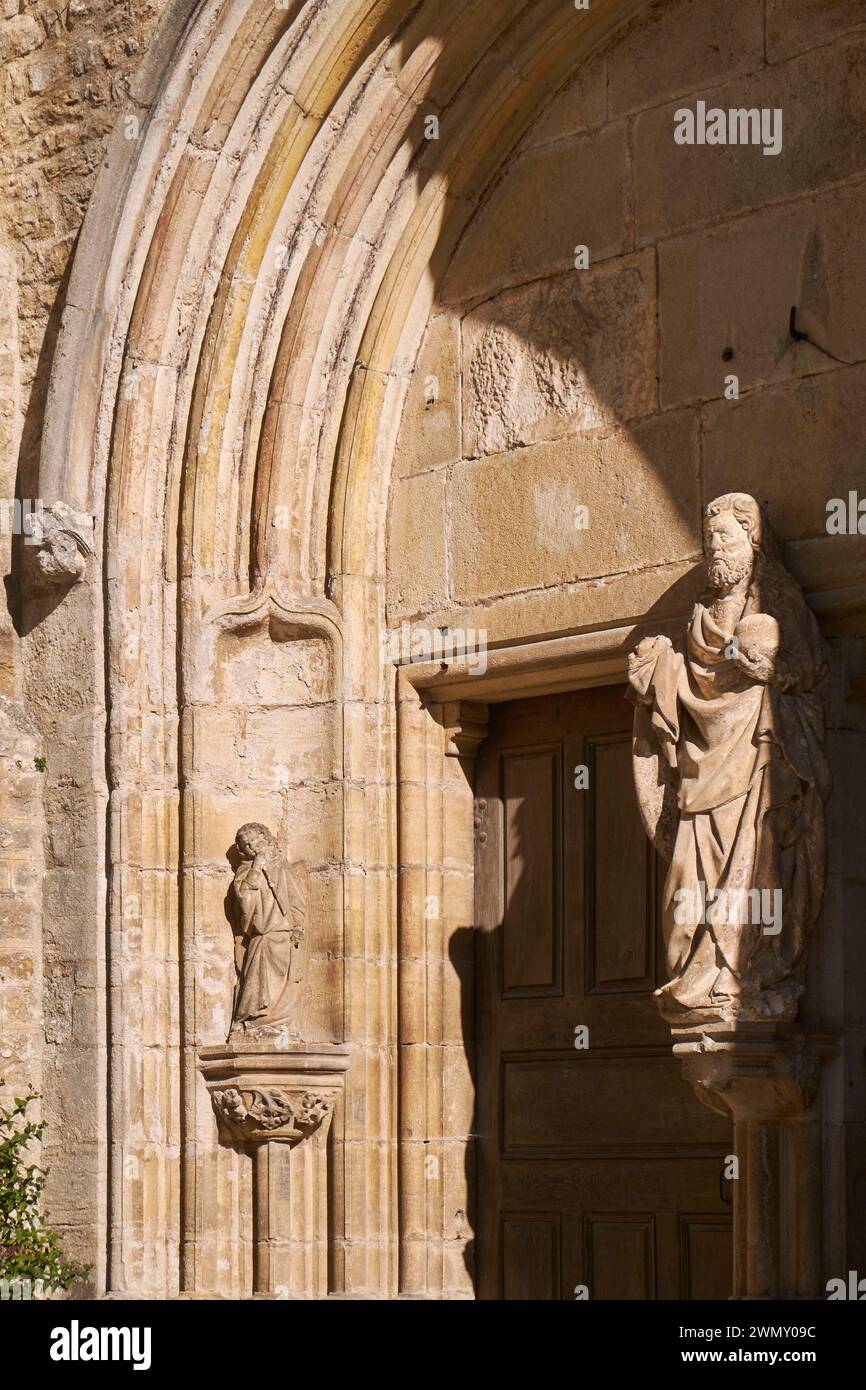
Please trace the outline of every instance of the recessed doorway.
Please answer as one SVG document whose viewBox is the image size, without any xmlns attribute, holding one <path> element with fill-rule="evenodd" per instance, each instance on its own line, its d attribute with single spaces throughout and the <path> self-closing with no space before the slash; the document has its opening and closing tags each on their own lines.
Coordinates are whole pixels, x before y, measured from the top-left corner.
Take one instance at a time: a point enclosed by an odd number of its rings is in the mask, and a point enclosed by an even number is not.
<svg viewBox="0 0 866 1390">
<path fill-rule="evenodd" d="M 486 1299 L 573 1299 L 583 1286 L 591 1299 L 711 1299 L 731 1296 L 732 1234 L 730 1192 L 723 1168 L 733 1146 L 730 1122 L 699 1104 L 672 1055 L 670 1032 L 659 1017 L 651 993 L 665 979 L 657 903 L 662 870 L 640 823 L 631 770 L 631 711 L 620 685 L 491 705 L 489 734 L 478 755 L 476 777 L 477 1292 Z"/>
</svg>

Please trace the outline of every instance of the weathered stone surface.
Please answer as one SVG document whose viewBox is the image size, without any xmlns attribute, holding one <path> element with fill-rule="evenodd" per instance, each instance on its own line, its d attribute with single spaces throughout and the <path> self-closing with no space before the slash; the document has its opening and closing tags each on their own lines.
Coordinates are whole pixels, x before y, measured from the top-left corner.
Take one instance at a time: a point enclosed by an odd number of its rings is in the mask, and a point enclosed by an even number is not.
<svg viewBox="0 0 866 1390">
<path fill-rule="evenodd" d="M 826 535 L 827 503 L 831 498 L 847 498 L 848 490 L 863 487 L 864 391 L 866 372 L 860 367 L 826 373 L 752 395 L 737 402 L 719 401 L 707 405 L 704 411 L 703 448 L 705 497 L 709 498 L 725 490 L 739 490 L 759 481 L 777 534 L 784 540 Z M 846 536 L 836 536 L 833 542 L 841 552 L 848 542 Z"/>
<path fill-rule="evenodd" d="M 389 548 L 388 611 L 396 617 L 409 616 L 441 602 L 446 592 L 445 521 L 445 478 L 438 473 L 399 480 L 396 484 L 391 503 Z"/>
<path fill-rule="evenodd" d="M 459 321 L 450 315 L 442 314 L 431 321 L 407 391 L 394 466 L 401 476 L 420 473 L 436 466 L 454 462 L 460 455 L 460 418 Z"/>
<path fill-rule="evenodd" d="M 866 356 L 866 282 L 862 273 L 862 241 L 859 229 L 866 214 L 866 185 L 859 184 L 796 204 L 755 213 L 722 228 L 664 242 L 659 250 L 660 394 L 663 407 L 702 397 L 721 397 L 728 374 L 737 374 L 740 393 L 765 383 L 777 384 L 786 378 L 839 368 L 839 361 L 857 361 Z M 796 305 L 795 329 L 810 338 L 797 340 L 791 334 L 791 310 Z"/>
<path fill-rule="evenodd" d="M 606 119 L 608 78 L 606 56 L 598 56 L 585 63 L 545 107 L 539 118 L 534 121 L 522 143 L 521 149 L 528 149 L 601 126 Z"/>
<path fill-rule="evenodd" d="M 611 118 L 645 107 L 656 106 L 670 98 L 721 82 L 737 73 L 751 73 L 763 64 L 763 13 L 751 0 L 730 0 L 721 7 L 715 0 L 677 0 L 673 3 L 653 6 L 637 19 L 621 40 L 613 45 L 609 60 L 609 97 Z"/>
<path fill-rule="evenodd" d="M 465 458 L 492 453 L 578 431 L 595 430 L 651 413 L 656 399 L 655 257 L 645 253 L 506 292 L 466 317 L 463 324 L 463 433 Z"/>
<path fill-rule="evenodd" d="M 10 570 L 13 540 L 9 522 L 14 516 L 14 502 L 11 517 L 8 510 L 11 500 L 15 497 L 21 424 L 20 415 L 20 354 L 18 338 L 18 295 L 16 258 L 10 246 L 0 245 L 0 495 L 3 507 L 3 518 L 7 523 L 0 534 L 0 556 L 6 573 Z M 16 687 L 16 645 L 10 616 L 4 611 L 0 617 L 0 693 L 14 698 Z"/>
<path fill-rule="evenodd" d="M 605 127 L 599 134 L 564 140 L 530 151 L 514 162 L 508 176 L 482 205 L 457 251 L 444 282 L 442 296 L 446 303 L 477 299 L 500 288 L 549 275 L 574 265 L 576 245 L 587 245 L 593 262 L 622 253 L 628 237 L 626 142 L 625 123 Z M 581 190 L 592 187 L 592 198 L 581 197 Z"/>
<path fill-rule="evenodd" d="M 540 444 L 502 456 L 456 467 L 449 502 L 449 542 L 452 552 L 453 596 L 459 603 L 494 594 L 569 582 L 665 562 L 695 554 L 699 547 L 699 511 L 696 420 L 690 412 L 673 413 L 636 427 L 632 433 L 616 433 L 600 439 L 569 438 L 556 444 Z M 588 508 L 588 526 L 582 530 L 578 507 Z"/>
<path fill-rule="evenodd" d="M 615 626 L 625 621 L 637 620 L 648 611 L 667 613 L 687 611 L 701 585 L 696 549 L 692 560 L 656 566 L 637 572 L 611 575 L 549 588 L 488 597 L 473 603 L 452 602 L 425 615 L 425 623 L 472 631 L 485 630 L 488 644 L 519 641 L 528 634 L 560 633 L 574 628 Z"/>
<path fill-rule="evenodd" d="M 725 85 L 638 115 L 635 128 L 635 207 L 637 243 L 643 244 L 661 236 L 826 186 L 866 171 L 866 39 L 855 37 Z M 781 153 L 765 157 L 759 145 L 679 145 L 674 142 L 675 111 L 684 105 L 693 110 L 699 96 L 718 109 L 745 108 L 783 110 Z M 835 94 L 831 104 L 825 101 L 827 91 Z M 815 121 L 815 110 L 821 110 L 823 119 Z"/>
<path fill-rule="evenodd" d="M 771 63 L 819 46 L 843 34 L 866 27 L 866 7 L 863 0 L 766 0 L 767 58 Z"/>
</svg>

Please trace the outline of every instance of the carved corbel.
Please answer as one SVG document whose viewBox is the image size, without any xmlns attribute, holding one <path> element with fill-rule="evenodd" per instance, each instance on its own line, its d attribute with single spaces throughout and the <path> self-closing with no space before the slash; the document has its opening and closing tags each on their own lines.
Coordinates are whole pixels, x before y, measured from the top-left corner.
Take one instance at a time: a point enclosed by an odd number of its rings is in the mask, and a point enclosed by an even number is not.
<svg viewBox="0 0 866 1390">
<path fill-rule="evenodd" d="M 69 587 L 82 581 L 85 577 L 87 560 L 93 553 L 95 526 L 94 518 L 87 513 L 79 512 L 60 501 L 49 507 L 41 506 L 26 543 L 35 547 L 34 569 L 37 586 L 44 589 Z"/>
<path fill-rule="evenodd" d="M 754 1023 L 746 1025 L 673 1029 L 674 1053 L 681 1061 L 684 1076 L 704 1105 L 738 1124 L 758 1123 L 779 1124 L 794 1123 L 807 1115 L 817 1097 L 823 1060 L 836 1052 L 832 1042 L 823 1036 L 811 1036 L 797 1026 Z"/>
<path fill-rule="evenodd" d="M 465 701 L 450 701 L 434 706 L 434 713 L 444 729 L 446 739 L 445 750 L 446 756 L 474 758 L 480 745 L 487 736 L 489 728 L 489 708 L 487 704 Z"/>
</svg>

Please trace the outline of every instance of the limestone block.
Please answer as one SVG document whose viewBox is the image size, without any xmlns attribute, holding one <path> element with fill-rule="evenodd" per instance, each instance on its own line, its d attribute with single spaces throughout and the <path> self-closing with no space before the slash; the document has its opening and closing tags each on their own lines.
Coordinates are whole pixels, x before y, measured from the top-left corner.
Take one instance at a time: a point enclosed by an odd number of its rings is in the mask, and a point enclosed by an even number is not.
<svg viewBox="0 0 866 1390">
<path fill-rule="evenodd" d="M 861 367 L 842 369 L 753 394 L 736 402 L 720 401 L 706 405 L 703 436 L 704 492 L 706 500 L 727 491 L 759 486 L 776 530 L 782 539 L 826 536 L 827 503 L 830 498 L 847 498 L 848 490 L 863 487 L 864 394 L 866 371 Z M 851 542 L 847 535 L 827 538 L 840 552 Z"/>
<path fill-rule="evenodd" d="M 339 858 L 341 853 L 340 834 L 342 822 L 342 790 L 337 782 L 292 787 L 286 794 L 286 809 L 287 833 L 293 857 L 306 860 L 312 865 Z"/>
<path fill-rule="evenodd" d="M 472 868 L 475 852 L 471 797 L 467 795 L 468 789 L 464 783 L 462 787 L 458 785 L 447 786 L 443 793 L 443 821 L 447 828 L 444 864 L 450 868 Z"/>
<path fill-rule="evenodd" d="M 222 706 L 196 705 L 185 712 L 185 725 L 192 739 L 192 757 L 197 776 L 209 780 L 224 781 L 229 785 L 236 785 L 242 780 L 245 770 L 242 754 L 243 718 L 235 708 Z"/>
<path fill-rule="evenodd" d="M 91 708 L 85 712 L 69 710 L 56 717 L 48 710 L 40 721 L 42 733 L 40 750 L 47 759 L 45 778 L 48 785 L 60 784 L 64 788 L 88 788 L 87 802 L 92 804 L 92 789 L 103 786 L 104 778 L 104 749 L 94 737 L 94 714 Z"/>
<path fill-rule="evenodd" d="M 737 73 L 750 73 L 763 64 L 763 13 L 753 0 L 727 0 L 721 7 L 716 0 L 677 0 L 673 3 L 653 7 L 640 16 L 624 35 L 612 43 L 609 56 L 609 96 L 611 117 L 644 107 L 657 106 L 660 102 L 725 80 Z"/>
<path fill-rule="evenodd" d="M 767 58 L 771 63 L 824 44 L 845 33 L 866 27 L 866 7 L 863 0 L 766 0 Z"/>
<path fill-rule="evenodd" d="M 177 861 L 179 826 L 178 822 L 179 794 L 175 791 L 141 793 L 133 790 L 114 802 L 114 813 L 120 820 L 124 856 L 129 856 L 131 861 L 143 867 L 158 868 Z"/>
<path fill-rule="evenodd" d="M 474 1299 L 474 1256 L 472 1250 L 472 1235 L 470 1227 L 459 1241 L 448 1242 L 442 1249 L 442 1269 L 443 1293 L 447 1298 Z M 472 1162 L 471 1156 L 466 1162 Z M 461 1221 L 461 1230 L 465 1226 Z"/>
<path fill-rule="evenodd" d="M 576 244 L 588 245 L 592 262 L 622 253 L 626 244 L 627 228 L 626 124 L 609 125 L 597 134 L 579 136 L 529 151 L 511 164 L 504 177 L 474 219 L 456 253 L 441 293 L 445 302 L 461 302 L 489 294 L 501 288 L 559 272 L 573 266 Z M 584 197 L 581 190 L 592 188 L 592 197 Z"/>
<path fill-rule="evenodd" d="M 431 320 L 407 390 L 395 457 L 395 467 L 399 476 L 424 472 L 429 468 L 455 461 L 460 455 L 459 321 L 446 312 Z"/>
<path fill-rule="evenodd" d="M 476 1096 L 471 1064 L 465 1048 L 459 1045 L 442 1048 L 443 1086 L 443 1132 L 445 1136 L 463 1141 L 472 1131 Z"/>
<path fill-rule="evenodd" d="M 339 1035 L 343 1013 L 343 967 L 341 961 L 311 955 L 308 966 L 306 985 L 306 1000 L 304 1014 L 304 1035 L 310 1041 L 328 1041 Z"/>
<path fill-rule="evenodd" d="M 859 230 L 866 216 L 866 188 L 856 184 L 798 204 L 762 211 L 723 227 L 664 242 L 659 250 L 660 394 L 663 407 L 699 397 L 722 397 L 726 375 L 736 373 L 741 393 L 765 382 L 837 368 L 840 362 L 866 357 L 866 282 L 862 273 L 862 241 Z M 796 331 L 807 333 L 813 342 L 795 341 L 790 332 L 790 307 L 797 306 Z"/>
<path fill-rule="evenodd" d="M 814 594 L 841 586 L 857 589 L 861 586 L 866 568 L 866 536 L 838 536 L 826 534 L 820 536 L 787 542 L 786 550 L 791 570 L 806 591 Z M 855 608 L 850 617 L 853 631 L 859 631 L 859 616 Z M 845 625 L 844 610 L 836 620 L 837 627 Z"/>
<path fill-rule="evenodd" d="M 504 292 L 464 320 L 464 457 L 473 457 L 584 430 L 596 429 L 651 413 L 656 401 L 655 257 L 649 252 Z"/>
<path fill-rule="evenodd" d="M 367 885 L 364 881 L 364 874 L 356 870 L 341 875 L 342 907 L 342 914 L 346 927 L 345 955 L 352 955 L 364 948 L 360 944 L 364 941 L 364 918 L 367 906 Z"/>
<path fill-rule="evenodd" d="M 471 864 L 443 870 L 441 877 L 441 890 L 442 955 L 452 969 L 463 972 L 471 965 L 471 953 L 467 956 L 468 946 L 464 940 L 467 932 L 471 932 L 474 915 L 474 872 Z"/>
<path fill-rule="evenodd" d="M 229 889 L 232 871 L 228 859 L 224 858 L 220 869 L 215 866 L 198 870 L 194 877 L 198 950 L 218 960 L 223 964 L 229 962 L 232 952 L 232 936 L 227 915 Z"/>
<path fill-rule="evenodd" d="M 291 641 L 273 640 L 266 625 L 254 632 L 222 633 L 217 641 L 215 667 L 215 696 L 229 704 L 309 704 L 328 698 L 332 685 L 331 650 L 328 643 L 317 638 Z"/>
<path fill-rule="evenodd" d="M 640 114 L 635 125 L 635 187 L 637 244 L 641 244 L 663 235 L 839 182 L 866 170 L 866 37 L 828 47 L 706 92 Z M 705 97 L 709 105 L 727 110 L 731 108 L 783 109 L 782 150 L 776 156 L 765 156 L 760 145 L 677 145 L 674 140 L 674 113 L 682 105 L 693 107 L 698 96 Z M 833 102 L 826 101 L 826 93 L 833 92 Z"/>
<path fill-rule="evenodd" d="M 445 1208 L 444 1236 L 455 1236 L 455 1218 L 458 1212 L 466 1213 L 471 1199 L 468 1180 L 467 1165 L 468 1152 L 465 1141 L 444 1141 L 439 1144 L 441 1171 L 442 1194 L 440 1198 Z M 441 1227 L 441 1216 L 435 1224 Z"/>
<path fill-rule="evenodd" d="M 364 863 L 368 856 L 368 834 L 374 827 L 372 818 L 374 815 L 380 828 L 385 822 L 385 809 L 381 804 L 381 798 L 375 797 L 371 789 L 365 784 L 358 786 L 347 785 L 345 789 L 345 845 L 351 859 L 359 863 Z"/>
<path fill-rule="evenodd" d="M 7 865 L 0 865 L 0 924 L 0 940 L 6 949 L 10 944 L 24 940 L 35 931 L 38 920 L 31 901 L 27 896 L 14 893 L 11 886 L 11 877 Z"/>
<path fill-rule="evenodd" d="M 30 988 L 22 988 L 22 981 L 7 974 L 0 961 L 0 1017 L 3 1021 L 3 1026 L 15 1030 L 24 1030 L 32 1023 L 34 1006 Z M 29 985 L 29 980 L 23 983 Z"/>
<path fill-rule="evenodd" d="M 50 1173 L 48 1215 L 54 1226 L 79 1225 L 83 1214 L 88 1212 L 92 1197 L 92 1185 L 98 1162 L 97 1150 L 95 1144 L 87 1144 L 75 1129 L 58 1134 L 49 1129 L 46 1136 L 45 1156 Z M 80 1054 L 75 1057 L 74 1066 L 52 1080 L 59 1082 L 57 1093 L 72 1098 L 76 1093 L 74 1069 L 81 1070 L 84 1059 Z M 75 1106 L 73 1102 L 68 1108 L 69 1121 L 74 1125 Z M 71 1254 L 72 1244 L 64 1238 L 64 1254 Z M 75 1139 L 74 1146 L 69 1139 L 74 1133 Z M 77 1097 L 79 1101 L 84 1099 L 79 1090 Z M 88 1057 L 86 1066 L 92 1062 Z"/>
<path fill-rule="evenodd" d="M 324 716 L 321 709 L 312 706 L 307 708 L 250 710 L 246 722 L 244 747 L 247 775 L 250 781 L 278 790 L 306 780 L 326 779 L 338 774 L 335 721 Z"/>
<path fill-rule="evenodd" d="M 76 866 L 47 870 L 44 876 L 43 887 L 44 898 L 49 910 L 46 914 L 45 927 L 45 946 L 60 959 L 78 957 L 81 951 L 84 923 L 89 919 L 89 904 L 82 898 L 80 869 Z"/>
<path fill-rule="evenodd" d="M 388 607 L 389 619 L 412 615 L 442 601 L 446 593 L 445 516 L 445 478 L 438 473 L 397 480 L 393 487 L 390 506 L 389 529 Z"/>
<path fill-rule="evenodd" d="M 450 540 L 455 598 L 459 601 L 608 574 L 684 558 L 700 550 L 696 420 L 689 412 L 670 412 L 626 432 L 599 439 L 568 438 L 553 444 L 542 444 L 455 469 L 450 511 Z M 581 526 L 584 516 L 577 508 L 587 507 L 588 526 Z"/>
</svg>

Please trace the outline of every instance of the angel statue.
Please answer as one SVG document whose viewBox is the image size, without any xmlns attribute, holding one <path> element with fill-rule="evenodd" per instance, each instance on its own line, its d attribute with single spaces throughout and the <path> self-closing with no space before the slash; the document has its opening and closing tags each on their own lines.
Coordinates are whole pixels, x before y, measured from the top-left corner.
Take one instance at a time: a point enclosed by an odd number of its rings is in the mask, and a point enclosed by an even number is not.
<svg viewBox="0 0 866 1390">
<path fill-rule="evenodd" d="M 255 1039 L 271 1037 L 300 1038 L 302 1025 L 302 990 L 307 949 L 307 927 L 309 892 L 307 866 L 302 862 L 288 863 L 269 828 L 257 823 L 247 823 L 237 831 L 235 842 L 240 859 L 230 891 L 234 912 L 236 982 L 229 1039 L 240 1036 Z"/>
<path fill-rule="evenodd" d="M 715 499 L 706 508 L 703 527 L 709 586 L 696 604 L 686 631 L 674 645 L 666 636 L 644 638 L 629 658 L 629 697 L 635 705 L 633 764 L 639 804 L 646 831 L 669 865 L 663 896 L 663 923 L 669 982 L 655 993 L 661 1012 L 669 1022 L 687 1025 L 730 1020 L 793 1020 L 803 988 L 804 950 L 821 907 L 825 874 L 824 803 L 830 791 L 830 774 L 823 750 L 827 665 L 817 625 L 794 578 L 787 571 L 763 510 L 752 496 L 733 492 Z"/>
</svg>

